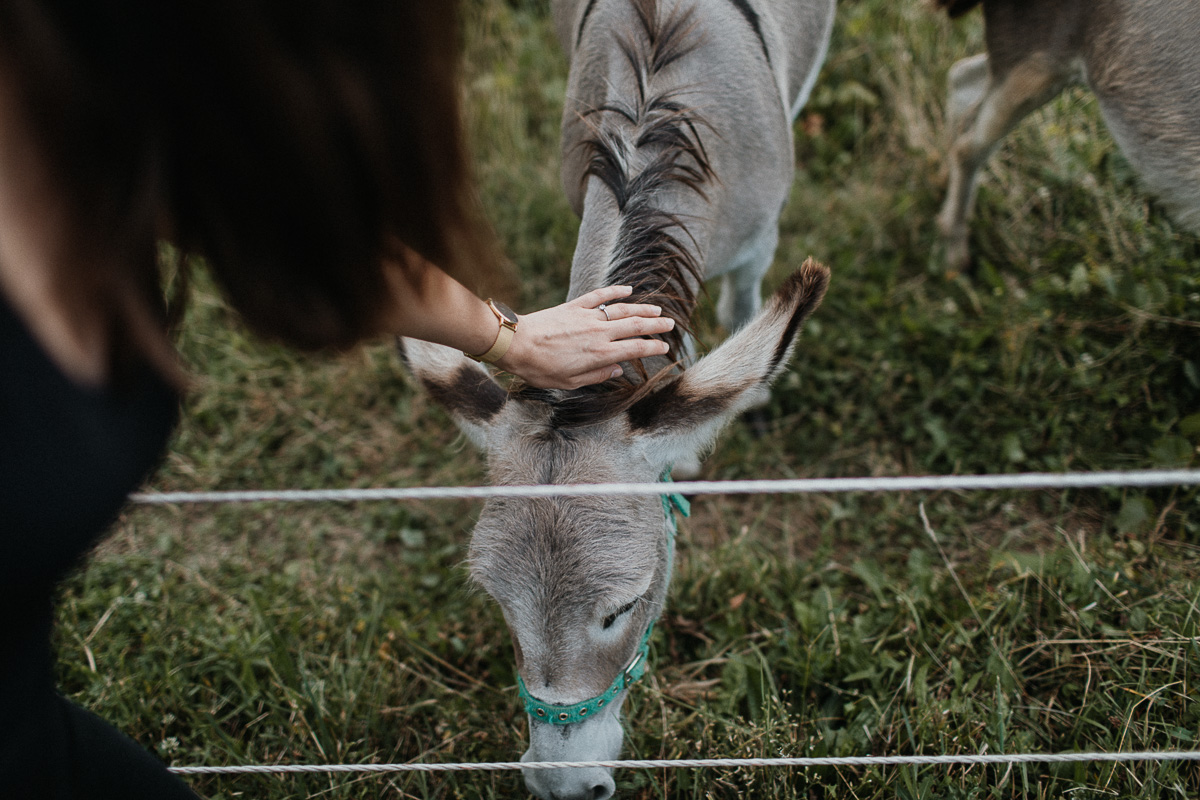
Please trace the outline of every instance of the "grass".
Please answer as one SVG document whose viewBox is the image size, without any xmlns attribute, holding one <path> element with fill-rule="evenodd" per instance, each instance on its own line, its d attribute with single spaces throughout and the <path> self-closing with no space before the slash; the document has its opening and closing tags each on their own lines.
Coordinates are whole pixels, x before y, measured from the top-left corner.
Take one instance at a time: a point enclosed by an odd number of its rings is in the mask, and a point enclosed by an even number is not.
<svg viewBox="0 0 1200 800">
<path fill-rule="evenodd" d="M 915 0 L 843 2 L 829 59 L 797 130 L 797 173 L 771 284 L 812 254 L 833 267 L 833 286 L 773 396 L 767 436 L 733 425 L 704 467 L 708 479 L 1159 467 L 1194 464 L 1200 437 L 1200 241 L 1173 226 L 1141 192 L 1085 92 L 1069 92 L 1020 126 L 991 161 L 980 194 L 972 242 L 979 264 L 976 276 L 947 275 L 939 268 L 932 220 L 942 196 L 942 88 L 949 63 L 981 48 L 980 19 L 951 24 Z M 629 757 L 907 754 L 1196 748 L 1200 729 L 1200 511 L 1195 490 L 1101 491 L 699 498 L 682 530 L 671 601 L 654 643 L 654 668 L 626 705 Z M 477 505 L 460 502 L 130 509 L 95 557 L 63 590 L 58 639 L 62 688 L 174 764 L 510 760 L 524 748 L 525 723 L 516 703 L 510 644 L 497 608 L 467 583 L 462 561 Z M 473 484 L 485 481 L 481 461 L 381 344 L 338 359 L 310 358 L 252 340 L 205 285 L 199 286 L 180 344 L 200 378 L 154 490 Z M 520 270 L 525 309 L 561 301 L 577 225 L 558 186 L 557 135 L 566 71 L 542 2 L 468 1 L 467 94 L 482 194 L 507 253 Z M 1195 765 L 1089 765 L 1064 766 L 625 772 L 618 775 L 621 796 L 641 798 L 819 798 L 1191 797 L 1200 792 Z M 513 797 L 525 792 L 517 774 L 428 777 L 201 777 L 192 783 L 210 798 Z M 699 313 L 704 343 L 720 341 L 710 302 Z"/>
</svg>

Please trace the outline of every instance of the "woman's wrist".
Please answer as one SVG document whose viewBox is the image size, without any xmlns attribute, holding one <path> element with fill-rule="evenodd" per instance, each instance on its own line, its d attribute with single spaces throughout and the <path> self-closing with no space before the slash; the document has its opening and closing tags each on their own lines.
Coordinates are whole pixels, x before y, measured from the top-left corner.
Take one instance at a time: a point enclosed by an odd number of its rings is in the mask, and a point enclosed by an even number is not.
<svg viewBox="0 0 1200 800">
<path fill-rule="evenodd" d="M 481 353 L 463 352 L 469 357 L 477 361 L 490 364 L 494 364 L 504 357 L 508 352 L 516 335 L 519 318 L 508 306 L 489 298 L 486 302 L 487 307 L 494 317 L 498 327 L 496 336 L 488 350 Z"/>
</svg>

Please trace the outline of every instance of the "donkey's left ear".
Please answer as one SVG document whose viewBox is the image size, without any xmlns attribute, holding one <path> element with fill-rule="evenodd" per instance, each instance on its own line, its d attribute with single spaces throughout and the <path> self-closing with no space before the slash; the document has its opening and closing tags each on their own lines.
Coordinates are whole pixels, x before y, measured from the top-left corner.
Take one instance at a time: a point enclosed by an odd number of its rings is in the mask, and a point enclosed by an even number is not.
<svg viewBox="0 0 1200 800">
<path fill-rule="evenodd" d="M 684 372 L 679 379 L 637 402 L 628 412 L 631 432 L 645 447 L 652 460 L 670 463 L 694 457 L 710 446 L 723 426 L 741 412 L 765 401 L 768 396 L 770 384 L 785 368 L 802 324 L 821 302 L 829 283 L 829 269 L 809 258 L 800 268 L 786 279 L 753 320 Z"/>
<path fill-rule="evenodd" d="M 492 421 L 507 401 L 507 391 L 494 380 L 487 368 L 455 349 L 415 339 L 399 337 L 396 342 L 401 358 L 429 395 L 451 415 L 457 425 L 478 448 L 486 449 L 487 436 Z"/>
</svg>

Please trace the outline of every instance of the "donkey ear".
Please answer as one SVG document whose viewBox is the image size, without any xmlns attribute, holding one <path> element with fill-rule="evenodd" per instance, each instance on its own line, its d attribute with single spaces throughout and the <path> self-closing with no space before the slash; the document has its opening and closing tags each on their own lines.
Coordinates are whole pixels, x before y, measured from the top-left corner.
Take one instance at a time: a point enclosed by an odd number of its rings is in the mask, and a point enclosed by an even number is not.
<svg viewBox="0 0 1200 800">
<path fill-rule="evenodd" d="M 829 283 L 829 269 L 809 258 L 799 269 L 786 279 L 753 320 L 684 372 L 677 380 L 633 405 L 628 413 L 632 435 L 643 443 L 652 460 L 666 464 L 694 457 L 710 445 L 725 424 L 741 412 L 767 400 L 770 383 L 785 369 L 801 325 L 821 302 Z"/>
<path fill-rule="evenodd" d="M 398 337 L 397 345 L 401 358 L 429 395 L 451 415 L 457 425 L 478 448 L 485 449 L 490 424 L 503 407 L 507 399 L 507 391 L 494 380 L 486 367 L 451 348 L 415 339 Z"/>
</svg>

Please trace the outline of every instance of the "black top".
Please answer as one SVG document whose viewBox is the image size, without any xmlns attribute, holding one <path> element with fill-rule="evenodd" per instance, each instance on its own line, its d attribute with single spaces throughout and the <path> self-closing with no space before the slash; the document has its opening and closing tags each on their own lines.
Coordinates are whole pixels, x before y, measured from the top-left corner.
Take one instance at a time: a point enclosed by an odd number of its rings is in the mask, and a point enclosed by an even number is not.
<svg viewBox="0 0 1200 800">
<path fill-rule="evenodd" d="M 195 798 L 189 790 L 144 750 L 93 715 L 64 700 L 55 692 L 50 642 L 55 584 L 82 558 L 114 520 L 129 492 L 137 488 L 160 460 L 178 415 L 178 396 L 149 366 L 134 370 L 117 388 L 91 389 L 73 382 L 57 367 L 0 294 L 0 797 L 75 800 L 82 798 Z"/>
<path fill-rule="evenodd" d="M 149 367 L 143 367 L 119 388 L 95 389 L 79 385 L 62 373 L 0 295 L 0 555 L 0 597 L 57 581 L 109 526 L 131 491 L 135 490 L 158 463 L 177 418 L 178 397 Z"/>
</svg>

